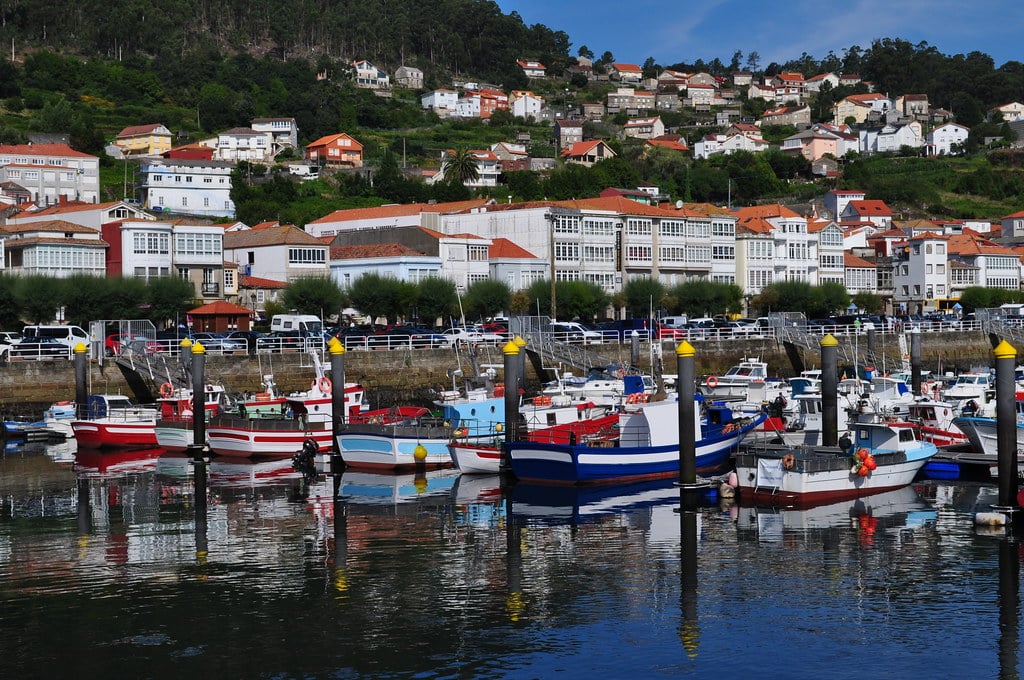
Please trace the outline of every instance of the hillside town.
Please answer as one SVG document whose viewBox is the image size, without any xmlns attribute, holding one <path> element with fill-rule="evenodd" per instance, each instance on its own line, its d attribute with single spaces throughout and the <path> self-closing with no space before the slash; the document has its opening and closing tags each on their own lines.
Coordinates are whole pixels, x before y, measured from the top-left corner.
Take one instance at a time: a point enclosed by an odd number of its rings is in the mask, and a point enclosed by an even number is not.
<svg viewBox="0 0 1024 680">
<path fill-rule="evenodd" d="M 970 131 L 924 95 L 876 93 L 856 75 L 783 73 L 762 77 L 740 70 L 728 81 L 720 76 L 664 70 L 655 78 L 645 78 L 639 65 L 616 63 L 600 74 L 581 56 L 571 75 L 613 83 L 605 102 L 571 105 L 567 96 L 556 106 L 529 90 L 501 91 L 497 86 L 463 80 L 420 94 L 420 104 L 443 118 L 489 118 L 501 110 L 528 121 L 549 123 L 557 158 L 530 158 L 526 139 L 517 138 L 469 151 L 475 170 L 463 180 L 467 187 L 491 194 L 467 201 L 396 205 L 332 211 L 300 227 L 271 221 L 252 225 L 235 221 L 231 176 L 239 163 L 279 167 L 296 182 L 315 179 L 326 173 L 366 169 L 363 143 L 343 130 L 301 145 L 295 118 L 253 118 L 249 127 L 227 129 L 213 137 L 178 145 L 172 131 L 162 123 L 145 122 L 122 129 L 107 147 L 108 156 L 125 161 L 125 200 L 100 202 L 99 158 L 51 140 L 0 146 L 0 271 L 17 274 L 159 277 L 175 274 L 193 282 L 198 302 L 232 302 L 256 315 L 291 282 L 308 275 L 328 275 L 344 288 L 371 271 L 414 283 L 433 276 L 451 281 L 460 292 L 480 280 L 498 280 L 519 291 L 540 280 L 591 282 L 612 295 L 630 280 L 652 276 L 667 286 L 697 279 L 739 285 L 747 302 L 770 284 L 786 281 L 842 284 L 850 294 L 871 293 L 883 298 L 887 314 L 925 313 L 948 309 L 967 287 L 1021 289 L 1024 247 L 1013 245 L 1024 232 L 1024 211 L 1003 216 L 1000 221 L 909 218 L 861 191 L 829 189 L 810 202 L 736 207 L 675 201 L 656 186 L 608 187 L 597 196 L 566 201 L 499 200 L 503 173 L 516 169 L 541 173 L 563 165 L 592 166 L 616 155 L 609 138 L 588 138 L 586 124 L 625 113 L 617 138 L 643 140 L 646 145 L 702 159 L 744 151 L 758 154 L 773 147 L 761 137 L 765 126 L 787 125 L 799 130 L 774 148 L 809 161 L 814 175 L 837 177 L 843 157 L 912 149 L 925 156 L 958 155 Z M 351 64 L 355 85 L 391 97 L 393 84 L 422 92 L 423 72 L 403 65 L 391 75 L 362 59 Z M 719 131 L 688 139 L 665 126 L 659 113 L 684 108 L 712 114 Z M 812 120 L 810 102 L 822 92 L 845 86 L 869 90 L 837 100 L 828 120 Z M 1014 102 L 989 110 L 989 118 L 1024 127 L 1024 104 Z M 445 181 L 455 149 L 443 153 L 437 168 L 418 170 L 427 184 Z M 742 118 L 739 92 L 767 103 L 759 120 Z M 517 64 L 534 83 L 549 78 L 543 63 L 524 59 Z M 127 163 L 131 162 L 134 196 L 127 196 Z M 277 161 L 283 152 L 299 160 Z"/>
</svg>

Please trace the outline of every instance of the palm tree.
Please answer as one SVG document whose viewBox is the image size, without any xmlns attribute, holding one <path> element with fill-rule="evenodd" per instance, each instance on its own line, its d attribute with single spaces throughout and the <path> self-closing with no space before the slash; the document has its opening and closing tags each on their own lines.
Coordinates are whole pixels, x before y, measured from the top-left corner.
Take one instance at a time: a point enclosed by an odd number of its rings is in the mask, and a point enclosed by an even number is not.
<svg viewBox="0 0 1024 680">
<path fill-rule="evenodd" d="M 441 168 L 444 179 L 451 182 L 457 181 L 463 184 L 469 184 L 476 181 L 479 177 L 479 168 L 478 159 L 472 151 L 463 149 L 464 150 L 451 150 L 447 152 L 442 164 Z"/>
</svg>

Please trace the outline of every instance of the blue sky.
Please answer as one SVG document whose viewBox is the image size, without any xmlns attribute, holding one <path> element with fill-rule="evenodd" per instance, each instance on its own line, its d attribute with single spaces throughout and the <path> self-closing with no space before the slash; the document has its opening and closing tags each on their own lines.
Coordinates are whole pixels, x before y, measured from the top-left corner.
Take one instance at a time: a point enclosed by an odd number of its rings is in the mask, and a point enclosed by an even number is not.
<svg viewBox="0 0 1024 680">
<path fill-rule="evenodd" d="M 1024 23 L 1024 3 L 1020 0 L 844 0 L 790 0 L 784 4 L 750 0 L 699 0 L 695 2 L 659 0 L 495 0 L 505 13 L 518 12 L 528 26 L 537 23 L 568 33 L 572 42 L 570 53 L 575 56 L 580 45 L 586 45 L 598 56 L 610 50 L 619 62 L 642 64 L 648 56 L 661 65 L 719 58 L 727 64 L 738 49 L 745 56 L 754 50 L 759 54 L 761 67 L 798 58 L 804 52 L 819 60 L 832 51 L 842 58 L 843 50 L 855 44 L 867 49 L 875 38 L 900 38 L 915 44 L 924 41 L 945 55 L 966 54 L 975 50 L 991 55 L 997 67 L 1008 61 L 1024 61 L 1024 41 L 1020 40 Z"/>
</svg>

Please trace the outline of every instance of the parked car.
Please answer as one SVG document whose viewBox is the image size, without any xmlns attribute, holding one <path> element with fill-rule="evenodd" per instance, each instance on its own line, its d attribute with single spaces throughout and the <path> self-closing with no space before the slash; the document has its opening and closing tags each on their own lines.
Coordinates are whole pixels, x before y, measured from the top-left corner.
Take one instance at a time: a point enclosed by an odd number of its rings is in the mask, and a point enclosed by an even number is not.
<svg viewBox="0 0 1024 680">
<path fill-rule="evenodd" d="M 70 347 L 55 338 L 46 336 L 24 336 L 16 343 L 12 345 L 9 351 L 11 357 L 34 358 L 61 357 L 70 358 Z"/>
<path fill-rule="evenodd" d="M 472 328 L 449 328 L 441 333 L 447 338 L 449 346 L 473 344 L 496 344 L 504 342 L 504 335 L 499 333 L 485 331 Z"/>
<path fill-rule="evenodd" d="M 450 346 L 448 336 L 427 329 L 414 326 L 397 325 L 384 328 L 368 338 L 368 346 L 376 348 L 402 348 L 406 347 L 419 348 L 438 348 Z"/>
<path fill-rule="evenodd" d="M 235 330 L 227 333 L 225 337 L 236 340 L 242 341 L 246 343 L 248 353 L 253 354 L 256 352 L 258 340 L 266 336 L 266 334 L 258 331 L 250 330 Z"/>
<path fill-rule="evenodd" d="M 301 351 L 305 349 L 307 339 L 303 336 L 301 331 L 291 330 L 293 331 L 273 331 L 261 338 L 257 342 L 257 352 L 272 352 Z"/>
<path fill-rule="evenodd" d="M 576 344 L 599 344 L 603 342 L 602 332 L 590 329 L 577 322 L 553 322 L 544 326 L 540 329 L 546 340 Z"/>
<path fill-rule="evenodd" d="M 107 357 L 119 356 L 128 350 L 134 353 L 151 355 L 164 352 L 166 348 L 164 344 L 141 335 L 127 336 L 119 334 L 110 334 L 105 338 L 104 347 L 104 352 Z"/>
<path fill-rule="evenodd" d="M 206 350 L 215 353 L 230 354 L 247 352 L 247 343 L 242 340 L 228 338 L 221 334 L 210 332 L 197 332 L 192 334 L 192 340 L 201 343 Z"/>
<path fill-rule="evenodd" d="M 0 361 L 3 361 L 9 358 L 9 352 L 12 346 L 18 342 L 22 338 L 22 334 L 19 332 L 0 331 Z"/>
</svg>

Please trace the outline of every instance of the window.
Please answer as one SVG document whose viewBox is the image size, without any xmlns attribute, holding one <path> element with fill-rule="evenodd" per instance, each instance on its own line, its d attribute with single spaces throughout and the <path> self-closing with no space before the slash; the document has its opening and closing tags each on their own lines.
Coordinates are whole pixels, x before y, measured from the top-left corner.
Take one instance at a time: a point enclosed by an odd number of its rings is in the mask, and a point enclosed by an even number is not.
<svg viewBox="0 0 1024 680">
<path fill-rule="evenodd" d="M 555 260 L 562 262 L 579 262 L 579 245 L 571 243 L 555 243 Z"/>
<path fill-rule="evenodd" d="M 627 218 L 627 233 L 631 235 L 641 235 L 650 236 L 652 233 L 652 220 L 648 219 L 636 218 Z"/>
<path fill-rule="evenodd" d="M 613 236 L 615 228 L 615 221 L 606 219 L 586 218 L 583 221 L 583 235 L 606 236 Z"/>
<path fill-rule="evenodd" d="M 735 246 L 716 245 L 712 247 L 712 260 L 735 260 Z"/>
<path fill-rule="evenodd" d="M 685 234 L 685 225 L 683 221 L 669 220 L 661 220 L 659 227 L 659 235 L 667 237 L 683 237 Z"/>
<path fill-rule="evenodd" d="M 469 261 L 488 261 L 488 246 L 479 246 L 473 245 L 468 248 Z"/>
<path fill-rule="evenodd" d="M 188 198 L 183 196 L 182 199 L 182 207 L 187 207 L 188 205 Z"/>
<path fill-rule="evenodd" d="M 169 254 L 170 241 L 169 234 L 157 232 L 137 232 L 133 233 L 132 238 L 133 254 L 154 254 L 165 255 Z"/>
<path fill-rule="evenodd" d="M 325 250 L 322 248 L 289 248 L 289 255 L 288 264 L 324 264 L 326 260 Z"/>
<path fill-rule="evenodd" d="M 583 245 L 583 260 L 590 262 L 614 262 L 615 251 L 613 246 L 609 245 L 605 246 L 589 245 Z"/>
<path fill-rule="evenodd" d="M 580 230 L 580 225 L 581 219 L 579 215 L 554 215 L 553 228 L 555 234 L 578 234 Z"/>
<path fill-rule="evenodd" d="M 234 289 L 236 284 L 235 281 L 235 270 L 231 269 L 223 269 L 224 284 L 225 290 Z"/>
</svg>

